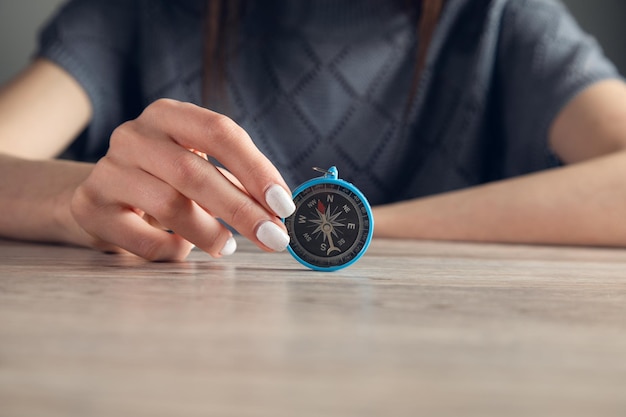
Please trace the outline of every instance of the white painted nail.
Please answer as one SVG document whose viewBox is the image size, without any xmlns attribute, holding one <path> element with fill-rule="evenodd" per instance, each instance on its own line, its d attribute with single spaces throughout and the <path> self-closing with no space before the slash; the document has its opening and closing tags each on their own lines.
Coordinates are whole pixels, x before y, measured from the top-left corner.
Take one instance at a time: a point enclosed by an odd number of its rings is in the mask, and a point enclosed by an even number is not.
<svg viewBox="0 0 626 417">
<path fill-rule="evenodd" d="M 257 239 L 269 248 L 277 252 L 284 251 L 290 242 L 290 238 L 286 232 L 276 224 L 270 221 L 266 221 L 260 225 L 256 233 Z"/>
<path fill-rule="evenodd" d="M 282 218 L 289 217 L 295 210 L 295 205 L 290 194 L 281 186 L 277 184 L 274 184 L 266 190 L 265 197 L 266 201 L 269 206 L 274 212 L 277 215 Z"/>
<path fill-rule="evenodd" d="M 231 236 L 226 242 L 224 246 L 220 252 L 220 255 L 225 256 L 229 256 L 233 254 L 236 250 L 237 248 L 237 244 L 235 239 Z"/>
</svg>

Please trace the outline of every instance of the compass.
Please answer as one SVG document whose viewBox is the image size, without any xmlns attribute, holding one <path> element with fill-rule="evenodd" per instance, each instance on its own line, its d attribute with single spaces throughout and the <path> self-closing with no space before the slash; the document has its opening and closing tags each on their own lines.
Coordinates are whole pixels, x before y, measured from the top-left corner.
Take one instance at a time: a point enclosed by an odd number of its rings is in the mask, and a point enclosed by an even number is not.
<svg viewBox="0 0 626 417">
<path fill-rule="evenodd" d="M 297 187 L 293 193 L 293 198 L 296 208 L 294 214 L 284 220 L 290 239 L 288 250 L 300 263 L 312 269 L 322 271 L 334 271 L 348 266 L 357 261 L 366 251 L 373 235 L 374 221 L 370 205 L 364 195 L 352 184 L 339 178 L 337 169 L 333 166 L 327 170 L 312 168 L 325 175 L 310 180 Z"/>
</svg>

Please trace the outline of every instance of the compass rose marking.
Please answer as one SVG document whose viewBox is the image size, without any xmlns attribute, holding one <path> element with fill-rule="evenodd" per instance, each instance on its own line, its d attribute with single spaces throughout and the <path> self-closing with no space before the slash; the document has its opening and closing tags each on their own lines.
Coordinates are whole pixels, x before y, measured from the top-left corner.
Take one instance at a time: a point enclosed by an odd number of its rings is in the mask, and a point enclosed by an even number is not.
<svg viewBox="0 0 626 417">
<path fill-rule="evenodd" d="M 352 185 L 337 179 L 336 169 L 320 170 L 325 176 L 301 185 L 293 196 L 297 209 L 295 214 L 284 220 L 292 239 L 289 249 L 293 256 L 305 265 L 313 269 L 334 270 L 351 264 L 361 256 L 371 237 L 371 216 L 367 202 Z"/>
<path fill-rule="evenodd" d="M 337 227 L 345 227 L 345 226 L 338 217 L 342 214 L 342 209 L 337 209 L 334 214 L 330 204 L 325 207 L 322 202 L 318 200 L 316 211 L 318 218 L 309 221 L 317 226 L 312 233 L 317 235 L 322 234 L 324 235 L 324 241 L 329 243 L 330 247 L 326 250 L 326 254 L 329 255 L 334 252 L 341 252 L 341 249 L 334 244 L 333 235 L 339 238 Z"/>
</svg>

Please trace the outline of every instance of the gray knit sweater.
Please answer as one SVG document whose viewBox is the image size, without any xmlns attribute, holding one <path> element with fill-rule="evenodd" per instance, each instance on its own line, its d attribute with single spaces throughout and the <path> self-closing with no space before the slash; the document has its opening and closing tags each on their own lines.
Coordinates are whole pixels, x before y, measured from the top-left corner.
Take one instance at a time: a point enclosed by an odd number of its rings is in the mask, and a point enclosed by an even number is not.
<svg viewBox="0 0 626 417">
<path fill-rule="evenodd" d="M 274 162 L 292 188 L 315 174 L 310 167 L 337 165 L 341 177 L 357 184 L 374 205 L 456 189 L 555 166 L 559 162 L 548 149 L 547 132 L 558 111 L 581 90 L 598 80 L 619 76 L 593 40 L 582 32 L 560 2 L 549 0 L 448 0 L 433 39 L 415 99 L 407 114 L 407 99 L 415 66 L 417 40 L 413 23 L 394 0 L 260 0 L 244 18 L 239 40 L 229 64 L 226 100 L 201 103 L 202 49 L 202 1 L 132 0 L 71 0 L 41 31 L 39 54 L 62 65 L 84 86 L 94 105 L 94 120 L 72 147 L 74 156 L 93 161 L 106 153 L 109 135 L 117 125 L 136 116 L 144 107 L 162 96 L 202 104 L 229 115 L 247 130 L 259 148 Z"/>
</svg>

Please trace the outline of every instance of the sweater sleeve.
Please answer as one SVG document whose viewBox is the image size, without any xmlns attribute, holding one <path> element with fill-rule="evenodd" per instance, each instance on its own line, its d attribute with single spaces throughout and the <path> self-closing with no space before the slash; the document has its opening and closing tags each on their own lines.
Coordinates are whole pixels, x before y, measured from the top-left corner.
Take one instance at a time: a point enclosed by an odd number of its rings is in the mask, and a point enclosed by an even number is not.
<svg viewBox="0 0 626 417">
<path fill-rule="evenodd" d="M 132 90 L 137 87 L 132 80 L 134 29 L 134 1 L 126 0 L 71 0 L 58 10 L 40 32 L 37 56 L 51 60 L 62 67 L 79 82 L 90 98 L 93 108 L 93 118 L 88 128 L 72 146 L 71 155 L 79 159 L 95 160 L 106 151 L 109 137 L 113 129 L 128 118 Z"/>
<path fill-rule="evenodd" d="M 508 175 L 524 174 L 529 168 L 539 168 L 548 162 L 551 166 L 559 163 L 548 146 L 548 133 L 553 120 L 569 101 L 588 86 L 600 80 L 619 77 L 617 70 L 605 56 L 595 39 L 583 32 L 565 7 L 558 0 L 517 0 L 508 2 L 502 21 L 498 70 L 497 75 L 500 85 L 500 99 L 505 139 L 505 165 L 509 170 Z"/>
</svg>

